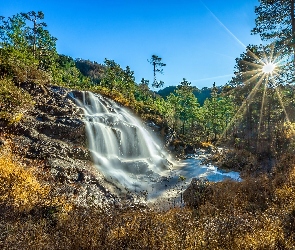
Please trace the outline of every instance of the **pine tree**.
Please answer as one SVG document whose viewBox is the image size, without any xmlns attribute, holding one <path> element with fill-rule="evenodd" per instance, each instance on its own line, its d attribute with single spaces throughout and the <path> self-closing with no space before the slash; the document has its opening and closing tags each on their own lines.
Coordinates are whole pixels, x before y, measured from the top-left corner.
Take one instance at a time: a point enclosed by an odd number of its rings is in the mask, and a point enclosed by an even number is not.
<svg viewBox="0 0 295 250">
<path fill-rule="evenodd" d="M 252 31 L 253 34 L 259 34 L 262 40 L 271 42 L 275 44 L 280 50 L 281 55 L 289 55 L 294 62 L 289 67 L 290 74 L 293 74 L 295 67 L 294 68 L 295 62 L 295 25 L 294 8 L 295 0 L 281 1 L 283 0 L 260 0 L 260 5 L 255 8 L 255 12 L 257 16 L 255 20 L 256 26 Z"/>
<path fill-rule="evenodd" d="M 182 134 L 185 134 L 185 127 L 190 121 L 192 125 L 194 123 L 193 122 L 195 118 L 196 110 L 199 106 L 198 100 L 197 99 L 193 93 L 193 91 L 195 88 L 191 86 L 191 82 L 188 82 L 184 77 L 183 80 L 177 88 L 176 93 L 178 97 L 179 113 L 179 117 L 182 122 Z"/>
<path fill-rule="evenodd" d="M 153 82 L 152 87 L 157 88 L 163 87 L 164 83 L 163 81 L 157 81 L 156 77 L 156 73 L 158 73 L 163 74 L 163 69 L 161 68 L 167 65 L 164 63 L 162 63 L 162 58 L 156 55 L 152 55 L 151 59 L 147 61 L 151 63 L 153 66 L 153 70 L 154 78 Z"/>
</svg>

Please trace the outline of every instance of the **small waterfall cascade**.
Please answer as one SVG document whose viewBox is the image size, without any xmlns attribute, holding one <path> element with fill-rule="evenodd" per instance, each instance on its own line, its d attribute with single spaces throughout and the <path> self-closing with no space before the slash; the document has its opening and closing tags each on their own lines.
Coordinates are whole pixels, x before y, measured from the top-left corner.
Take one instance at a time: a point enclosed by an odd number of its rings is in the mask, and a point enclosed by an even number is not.
<svg viewBox="0 0 295 250">
<path fill-rule="evenodd" d="M 84 117 L 89 148 L 92 154 L 94 162 L 106 179 L 114 183 L 119 187 L 126 188 L 131 191 L 139 191 L 148 190 L 151 182 L 152 181 L 156 182 L 170 168 L 171 160 L 167 154 L 156 140 L 151 131 L 137 118 L 125 108 L 121 107 L 113 101 L 102 96 L 91 92 L 71 92 L 70 96 L 75 100 L 76 104 L 84 110 Z"/>
</svg>

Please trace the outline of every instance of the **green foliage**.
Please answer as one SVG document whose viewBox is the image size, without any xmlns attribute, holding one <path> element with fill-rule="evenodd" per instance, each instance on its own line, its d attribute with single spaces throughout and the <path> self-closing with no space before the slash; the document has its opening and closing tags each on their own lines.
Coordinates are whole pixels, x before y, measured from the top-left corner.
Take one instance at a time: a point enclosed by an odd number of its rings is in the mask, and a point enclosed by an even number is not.
<svg viewBox="0 0 295 250">
<path fill-rule="evenodd" d="M 91 80 L 87 77 L 82 74 L 76 67 L 74 59 L 68 56 L 63 55 L 59 55 L 57 61 L 56 61 L 58 66 L 55 71 L 55 83 L 62 86 L 79 89 L 86 89 L 91 87 Z"/>
<path fill-rule="evenodd" d="M 94 61 L 95 62 L 92 62 L 89 60 L 80 59 L 76 59 L 75 62 L 76 67 L 78 68 L 83 75 L 89 77 L 93 83 L 98 84 L 100 83 L 105 69 L 104 65 L 98 63 Z"/>
<path fill-rule="evenodd" d="M 211 98 L 206 99 L 201 109 L 203 123 L 204 129 L 205 127 L 207 137 L 207 141 L 213 139 L 215 142 L 217 139 L 217 137 L 223 135 L 223 133 L 232 119 L 235 111 L 235 108 L 231 97 L 219 97 L 217 93 L 217 89 L 214 84 L 211 94 Z"/>
<path fill-rule="evenodd" d="M 35 11 L 31 11 L 27 13 L 21 13 L 27 22 L 31 22 L 33 24 L 26 27 L 26 40 L 28 41 L 30 49 L 32 50 L 34 56 L 39 62 L 39 66 L 41 69 L 50 71 L 55 66 L 55 62 L 57 58 L 56 45 L 56 38 L 50 35 L 49 30 L 43 29 L 48 25 L 45 23 L 40 21 L 44 19 L 44 13 L 39 10 L 37 14 Z"/>
<path fill-rule="evenodd" d="M 0 41 L 1 47 L 0 70 L 3 75 L 13 77 L 14 82 L 30 82 L 49 83 L 54 75 L 54 71 L 56 68 L 56 62 L 57 54 L 55 46 L 56 38 L 52 37 L 48 31 L 43 28 L 47 25 L 43 23 L 36 22 L 44 18 L 44 14 L 41 12 L 36 13 L 32 11 L 32 12 L 18 14 L 6 19 L 3 16 L 0 21 Z M 33 21 L 33 27 L 31 27 L 26 23 Z"/>
<path fill-rule="evenodd" d="M 164 83 L 163 81 L 157 81 L 156 77 L 156 73 L 164 74 L 163 73 L 163 69 L 161 68 L 166 66 L 166 64 L 164 63 L 162 63 L 162 58 L 156 55 L 152 55 L 151 59 L 147 61 L 153 66 L 153 71 L 154 77 L 152 85 L 152 87 L 157 88 L 163 87 Z"/>
<path fill-rule="evenodd" d="M 104 69 L 103 77 L 100 83 L 101 86 L 109 88 L 112 92 L 114 90 L 120 92 L 129 100 L 134 100 L 134 93 L 136 86 L 134 75 L 134 73 L 130 68 L 128 65 L 125 70 L 122 69 L 119 64 L 112 60 L 105 59 L 105 71 Z"/>
<path fill-rule="evenodd" d="M 252 31 L 253 34 L 259 34 L 262 40 L 268 41 L 272 43 L 277 47 L 279 51 L 279 55 L 285 57 L 285 60 L 290 62 L 293 61 L 293 63 L 287 64 L 285 68 L 285 71 L 289 80 L 293 80 L 295 59 L 294 56 L 295 51 L 294 48 L 295 44 L 294 35 L 295 35 L 294 0 L 287 1 L 275 0 L 270 1 L 268 0 L 261 0 L 255 10 L 257 17 L 255 20 L 256 26 Z M 278 52 L 273 55 L 277 56 Z"/>
<path fill-rule="evenodd" d="M 5 79 L 1 79 L 0 82 L 0 119 L 3 119 L 8 122 L 11 123 L 17 122 L 22 116 L 26 111 L 29 108 L 33 105 L 33 102 L 30 95 L 21 89 L 15 86 L 13 82 L 11 80 Z"/>
<path fill-rule="evenodd" d="M 198 101 L 194 94 L 193 93 L 193 87 L 191 87 L 191 82 L 188 82 L 184 77 L 183 80 L 177 88 L 176 92 L 178 99 L 178 103 L 179 107 L 178 110 L 178 114 L 177 114 L 179 118 L 182 122 L 182 134 L 185 134 L 185 125 L 189 123 L 192 124 L 196 118 L 196 115 L 198 111 L 199 105 Z"/>
<path fill-rule="evenodd" d="M 170 93 L 166 101 L 166 112 L 165 112 L 168 123 L 174 130 L 178 130 L 179 125 L 179 115 L 181 111 L 181 108 L 179 104 L 179 97 L 173 93 Z"/>
<path fill-rule="evenodd" d="M 211 94 L 211 88 L 205 87 L 201 88 L 203 89 L 199 89 L 195 87 L 193 89 L 193 93 L 198 100 L 198 101 L 202 107 L 204 103 L 204 101 L 208 98 L 210 98 Z M 157 93 L 165 99 L 167 98 L 169 94 L 175 92 L 177 87 L 178 86 L 168 86 L 170 87 L 166 87 L 158 91 Z M 216 87 L 218 88 L 218 93 L 222 92 L 220 87 Z"/>
<path fill-rule="evenodd" d="M 0 17 L 0 37 L 1 47 L 7 46 L 11 46 L 19 50 L 23 50 L 29 47 L 29 43 L 27 39 L 26 38 L 26 21 L 23 15 L 19 14 L 16 14 L 6 20 L 5 20 L 4 16 Z"/>
<path fill-rule="evenodd" d="M 150 91 L 148 84 L 149 86 L 149 80 L 142 78 L 140 84 L 135 88 L 135 92 L 134 95 L 136 100 L 145 102 L 149 102 L 150 99 L 152 99 L 152 94 L 151 89 Z"/>
<path fill-rule="evenodd" d="M 223 132 L 230 122 L 234 114 L 235 108 L 231 97 L 222 97 L 218 95 L 219 88 L 215 86 L 210 90 L 211 94 L 211 97 L 206 99 L 203 106 L 200 107 L 198 100 L 194 94 L 195 88 L 190 85 L 192 84 L 184 78 L 180 85 L 176 88 L 174 93 L 170 93 L 166 100 L 165 107 L 164 116 L 170 126 L 176 131 L 180 132 L 184 135 L 187 142 L 198 142 L 215 140 L 223 134 Z"/>
</svg>

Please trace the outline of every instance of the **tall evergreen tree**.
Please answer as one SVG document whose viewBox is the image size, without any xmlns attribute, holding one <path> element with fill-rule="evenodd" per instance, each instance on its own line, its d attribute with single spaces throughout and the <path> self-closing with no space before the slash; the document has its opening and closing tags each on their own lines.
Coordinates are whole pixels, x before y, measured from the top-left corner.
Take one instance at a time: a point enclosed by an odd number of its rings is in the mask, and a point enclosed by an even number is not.
<svg viewBox="0 0 295 250">
<path fill-rule="evenodd" d="M 24 67 L 22 67 L 22 71 L 26 71 L 26 75 L 30 75 L 32 72 L 32 68 L 36 73 L 35 65 L 39 72 L 44 71 L 52 72 L 53 76 L 56 69 L 57 52 L 56 51 L 56 41 L 57 39 L 50 35 L 49 31 L 44 29 L 47 25 L 39 20 L 44 19 L 44 14 L 40 11 L 37 13 L 33 11 L 32 12 L 17 14 L 7 18 L 0 17 L 0 44 L 2 48 L 1 55 L 4 59 L 8 53 L 15 61 L 6 67 L 6 71 L 15 71 L 14 64 L 21 64 L 25 63 Z M 33 27 L 28 24 L 29 22 L 33 22 Z M 4 64 L 10 64 L 4 60 Z M 9 76 L 12 72 L 6 72 Z M 32 60 L 32 57 L 37 60 Z"/>
<path fill-rule="evenodd" d="M 163 87 L 164 83 L 165 82 L 161 81 L 158 82 L 156 78 L 156 73 L 164 74 L 163 73 L 163 69 L 161 68 L 167 65 L 164 63 L 162 63 L 162 58 L 156 55 L 152 55 L 151 59 L 147 61 L 152 65 L 153 65 L 153 70 L 154 78 L 153 82 L 152 87 L 157 88 Z"/>
<path fill-rule="evenodd" d="M 41 22 L 39 21 L 44 19 L 44 14 L 42 11 L 38 11 L 38 13 L 35 12 L 35 11 L 31 11 L 27 13 L 21 13 L 22 16 L 27 20 L 32 22 L 33 24 L 33 28 L 28 30 L 27 37 L 28 41 L 29 40 L 33 47 L 33 52 L 35 57 L 37 44 L 37 37 L 39 32 L 40 34 L 40 30 L 41 30 L 48 25 L 47 24 L 43 22 Z"/>
<path fill-rule="evenodd" d="M 184 77 L 183 80 L 177 87 L 176 91 L 175 91 L 178 97 L 179 111 L 179 117 L 182 122 L 182 134 L 185 134 L 185 127 L 190 121 L 191 125 L 192 125 L 194 121 L 197 108 L 199 107 L 199 104 L 197 99 L 193 93 L 193 91 L 195 88 L 191 86 L 191 82 L 188 82 Z"/>
<path fill-rule="evenodd" d="M 294 8 L 295 0 L 260 0 L 260 5 L 255 8 L 255 12 L 257 16 L 255 20 L 256 26 L 252 31 L 253 34 L 259 34 L 263 40 L 267 41 L 272 42 L 280 49 L 282 55 L 289 55 L 293 61 L 293 63 L 289 65 L 288 69 L 291 73 L 289 76 L 294 74 L 295 64 L 295 25 Z"/>
<path fill-rule="evenodd" d="M 208 133 L 209 131 L 211 132 L 215 135 L 214 136 L 213 140 L 216 141 L 217 137 L 218 130 L 219 124 L 219 119 L 217 119 L 218 109 L 219 111 L 218 98 L 218 94 L 215 82 L 214 81 L 211 93 L 211 98 L 205 100 L 203 108 L 205 115 L 205 120 L 207 124 Z"/>
<path fill-rule="evenodd" d="M 31 11 L 27 13 L 21 13 L 25 20 L 32 23 L 32 26 L 26 26 L 26 38 L 29 42 L 31 49 L 32 47 L 34 57 L 39 60 L 39 67 L 44 70 L 51 69 L 58 57 L 56 50 L 56 44 L 57 38 L 53 37 L 49 32 L 49 31 L 45 29 L 48 25 L 44 22 L 41 21 L 44 19 L 44 14 L 42 11 L 34 12 L 36 11 Z"/>
</svg>

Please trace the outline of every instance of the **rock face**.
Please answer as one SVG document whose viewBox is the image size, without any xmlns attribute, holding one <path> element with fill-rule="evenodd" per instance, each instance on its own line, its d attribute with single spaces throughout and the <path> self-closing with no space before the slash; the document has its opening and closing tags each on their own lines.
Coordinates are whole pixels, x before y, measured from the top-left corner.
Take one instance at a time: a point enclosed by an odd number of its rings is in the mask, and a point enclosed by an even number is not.
<svg viewBox="0 0 295 250">
<path fill-rule="evenodd" d="M 42 86 L 31 84 L 24 84 L 20 86 L 30 93 L 35 103 L 34 108 L 28 111 L 22 121 L 10 127 L 10 134 L 13 134 L 13 141 L 16 152 L 25 158 L 32 159 L 39 159 L 43 161 L 47 170 L 55 181 L 60 184 L 60 192 L 75 195 L 80 204 L 86 203 L 90 199 L 95 203 L 101 203 L 106 200 L 113 203 L 117 198 L 108 190 L 116 189 L 106 182 L 103 177 L 96 169 L 93 165 L 87 145 L 85 126 L 81 118 L 83 111 L 76 106 L 67 95 L 67 90 L 59 87 L 46 86 Z"/>
</svg>

